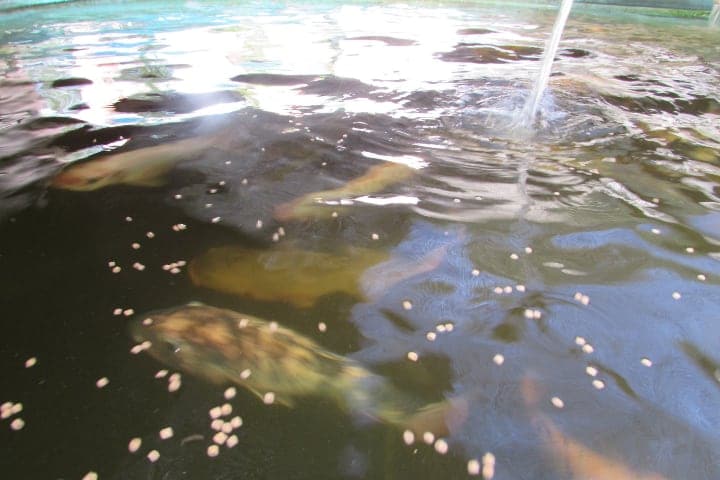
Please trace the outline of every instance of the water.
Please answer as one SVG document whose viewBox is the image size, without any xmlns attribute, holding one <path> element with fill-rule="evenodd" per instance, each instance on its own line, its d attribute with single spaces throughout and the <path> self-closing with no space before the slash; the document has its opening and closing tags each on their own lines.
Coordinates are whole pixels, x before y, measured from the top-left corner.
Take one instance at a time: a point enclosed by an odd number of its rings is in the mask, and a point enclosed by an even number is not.
<svg viewBox="0 0 720 480">
<path fill-rule="evenodd" d="M 534 122 L 541 99 L 547 87 L 551 72 L 553 62 L 555 58 L 565 26 L 573 4 L 572 0 L 563 0 L 560 6 L 557 18 L 554 25 L 551 37 L 546 45 L 541 63 L 541 67 L 531 93 L 522 112 L 522 124 L 529 127 Z"/>
<path fill-rule="evenodd" d="M 495 479 L 642 478 L 720 479 L 718 316 L 720 89 L 718 31 L 698 21 L 591 13 L 577 4 L 567 24 L 532 140 L 498 127 L 497 114 L 521 108 L 536 74 L 555 10 L 487 5 L 317 4 L 310 6 L 228 2 L 165 4 L 146 2 L 83 2 L 3 13 L 0 47 L 0 275 L 2 319 L 0 402 L 22 402 L 22 411 L 0 421 L 0 469 L 6 478 L 80 478 L 94 470 L 104 479 L 345 478 L 465 478 L 488 451 L 495 455 Z M 227 385 L 184 373 L 179 391 L 167 392 L 172 366 L 143 353 L 133 356 L 128 324 L 155 310 L 179 306 L 195 300 L 272 321 L 366 367 L 419 404 L 461 398 L 469 404 L 466 416 L 440 444 L 404 444 L 403 426 L 374 421 L 322 394 L 287 405 L 268 405 L 240 386 L 232 400 L 223 398 Z M 237 446 L 207 457 L 215 434 L 208 411 L 227 402 L 242 419 Z M 217 271 L 224 287 L 198 282 L 196 268 L 224 247 L 247 254 L 217 258 L 204 276 Z M 127 452 L 129 441 L 142 438 L 138 453 Z M 161 455 L 155 464 L 145 457 L 154 449 Z M 159 437 L 165 427 L 173 427 L 172 439 Z M 18 432 L 10 426 L 19 417 L 25 424 Z M 204 358 L 209 369 L 222 358 Z"/>
</svg>

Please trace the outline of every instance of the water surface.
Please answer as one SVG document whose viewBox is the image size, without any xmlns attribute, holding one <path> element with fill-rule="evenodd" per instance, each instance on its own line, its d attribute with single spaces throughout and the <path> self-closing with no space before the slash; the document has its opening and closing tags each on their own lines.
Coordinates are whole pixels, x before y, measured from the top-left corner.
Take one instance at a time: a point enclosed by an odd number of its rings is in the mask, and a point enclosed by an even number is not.
<svg viewBox="0 0 720 480">
<path fill-rule="evenodd" d="M 3 312 L 0 357 L 4 373 L 1 401 L 22 402 L 23 411 L 0 423 L 1 469 L 8 478 L 79 478 L 93 470 L 102 478 L 395 478 L 467 478 L 468 462 L 493 453 L 496 479 L 583 479 L 570 444 L 637 478 L 720 479 L 720 345 L 718 277 L 720 273 L 720 32 L 699 21 L 589 14 L 578 6 L 570 15 L 534 134 L 508 128 L 530 91 L 556 10 L 483 5 L 319 4 L 312 6 L 224 2 L 175 4 L 170 10 L 161 2 L 78 2 L 5 13 L 0 38 L 0 277 Z M 243 420 L 236 447 L 210 459 L 205 452 L 213 437 L 208 409 L 224 403 L 224 388 L 187 375 L 175 394 L 154 373 L 166 367 L 146 355 L 132 355 L 127 323 L 149 311 L 185 304 L 194 300 L 272 320 L 366 366 L 426 402 L 459 397 L 468 400 L 468 417 L 447 437 L 448 453 L 421 440 L 406 446 L 402 429 L 347 414 L 326 398 L 310 398 L 292 408 L 265 404 L 242 388 L 230 403 Z M 227 245 L 270 256 L 284 249 L 341 257 L 352 251 L 373 250 L 379 263 L 349 262 L 359 283 L 295 303 L 280 295 L 235 293 L 193 283 L 187 264 Z M 358 188 L 344 186 L 377 166 L 403 164 L 411 170 Z M 138 453 L 127 452 L 133 437 L 144 440 Z M 172 426 L 175 436 L 162 441 L 159 430 Z M 155 464 L 144 457 L 153 448 L 162 455 Z M 9 426 L 18 417 L 26 423 L 18 432 Z"/>
</svg>

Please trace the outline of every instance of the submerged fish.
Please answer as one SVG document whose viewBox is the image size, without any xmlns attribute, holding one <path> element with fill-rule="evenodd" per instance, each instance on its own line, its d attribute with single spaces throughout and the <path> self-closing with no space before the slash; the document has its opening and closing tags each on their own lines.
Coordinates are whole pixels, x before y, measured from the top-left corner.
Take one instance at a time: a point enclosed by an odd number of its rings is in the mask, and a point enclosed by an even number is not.
<svg viewBox="0 0 720 480">
<path fill-rule="evenodd" d="M 123 184 L 136 186 L 155 187 L 164 185 L 164 175 L 172 169 L 177 163 L 194 158 L 211 148 L 222 144 L 221 135 L 213 135 L 202 137 L 191 138 L 163 144 L 105 155 L 91 160 L 71 164 L 53 179 L 52 186 L 58 188 L 77 191 L 91 191 L 118 184 Z"/>
<path fill-rule="evenodd" d="M 393 284 L 418 274 L 432 270 L 438 266 L 444 257 L 447 246 L 438 247 L 419 260 L 401 259 L 390 259 L 389 252 L 359 248 L 349 248 L 344 255 L 304 250 L 288 247 L 269 250 L 259 250 L 233 246 L 225 246 L 211 249 L 191 262 L 189 268 L 190 277 L 194 284 L 224 292 L 267 301 L 284 301 L 299 307 L 310 307 L 322 296 L 339 292 L 363 299 L 377 299 Z"/>
<path fill-rule="evenodd" d="M 278 221 L 301 220 L 316 218 L 326 218 L 331 216 L 338 206 L 346 205 L 356 197 L 368 195 L 379 191 L 389 186 L 402 181 L 416 173 L 414 169 L 404 164 L 391 162 L 387 162 L 372 167 L 364 174 L 335 189 L 313 192 L 286 203 L 276 206 L 274 216 Z"/>
<path fill-rule="evenodd" d="M 599 453 L 584 445 L 572 437 L 563 433 L 550 418 L 540 412 L 537 407 L 539 392 L 538 386 L 529 378 L 525 378 L 522 383 L 521 389 L 524 400 L 528 407 L 535 425 L 546 435 L 545 449 L 550 453 L 554 462 L 564 475 L 570 473 L 572 479 L 577 480 L 669 480 L 658 473 L 637 471 L 619 460 L 612 459 Z"/>
<path fill-rule="evenodd" d="M 355 361 L 326 350 L 309 338 L 275 323 L 232 311 L 198 304 L 191 304 L 152 314 L 152 321 L 140 320 L 131 323 L 131 334 L 137 342 L 151 342 L 149 353 L 163 363 L 218 384 L 234 383 L 249 390 L 268 403 L 268 399 L 291 408 L 297 399 L 311 397 L 327 397 L 347 411 L 362 414 L 371 418 L 407 428 L 419 433 L 430 431 L 438 435 L 444 435 L 459 425 L 466 413 L 466 405 L 462 400 L 446 401 L 425 406 L 416 399 L 396 389 L 384 378 L 371 372 Z"/>
</svg>

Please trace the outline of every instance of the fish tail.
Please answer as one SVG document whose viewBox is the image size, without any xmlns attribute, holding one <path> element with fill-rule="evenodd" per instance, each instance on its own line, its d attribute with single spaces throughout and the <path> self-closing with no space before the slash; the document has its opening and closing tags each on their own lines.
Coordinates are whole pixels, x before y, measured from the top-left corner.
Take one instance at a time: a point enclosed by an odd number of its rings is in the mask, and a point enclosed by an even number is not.
<svg viewBox="0 0 720 480">
<path fill-rule="evenodd" d="M 426 432 L 430 432 L 437 436 L 446 436 L 457 432 L 468 417 L 469 411 L 469 405 L 467 400 L 461 396 L 447 400 L 430 404 L 421 408 L 411 415 L 405 423 L 405 427 L 412 431 L 417 435 L 421 435 Z"/>
</svg>

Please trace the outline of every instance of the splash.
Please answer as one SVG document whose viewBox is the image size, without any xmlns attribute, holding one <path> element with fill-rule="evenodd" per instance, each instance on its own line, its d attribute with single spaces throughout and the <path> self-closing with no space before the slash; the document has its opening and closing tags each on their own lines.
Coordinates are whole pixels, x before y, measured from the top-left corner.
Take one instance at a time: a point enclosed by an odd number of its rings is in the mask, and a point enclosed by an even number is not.
<svg viewBox="0 0 720 480">
<path fill-rule="evenodd" d="M 555 58 L 561 37 L 573 3 L 573 0 L 563 0 L 556 20 L 550 40 L 546 46 L 543 57 L 540 71 L 533 89 L 529 97 L 521 114 L 520 121 L 521 125 L 526 128 L 530 128 L 534 122 L 542 96 L 547 86 L 554 58 Z"/>
</svg>

